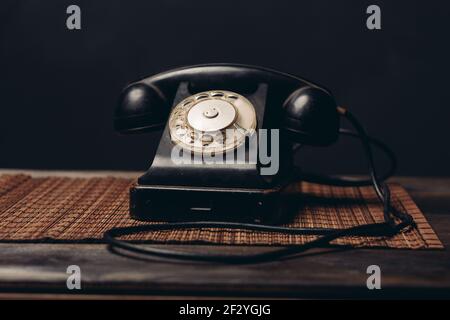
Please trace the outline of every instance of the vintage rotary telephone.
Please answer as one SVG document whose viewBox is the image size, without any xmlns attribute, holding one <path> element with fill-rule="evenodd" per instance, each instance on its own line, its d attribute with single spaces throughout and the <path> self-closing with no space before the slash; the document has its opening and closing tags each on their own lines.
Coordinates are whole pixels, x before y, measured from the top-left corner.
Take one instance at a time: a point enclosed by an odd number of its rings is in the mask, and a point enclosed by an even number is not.
<svg viewBox="0 0 450 320">
<path fill-rule="evenodd" d="M 321 244 L 326 244 L 339 237 L 356 235 L 387 236 L 397 233 L 414 223 L 411 217 L 391 206 L 389 189 L 382 181 L 394 173 L 395 156 L 382 142 L 368 136 L 359 122 L 348 110 L 338 106 L 329 91 L 317 85 L 292 75 L 260 67 L 232 64 L 208 64 L 181 68 L 158 74 L 130 84 L 122 92 L 114 121 L 115 129 L 122 133 L 136 133 L 163 129 L 157 152 L 150 168 L 130 191 L 130 213 L 133 218 L 141 220 L 168 221 L 163 223 L 111 229 L 105 233 L 105 238 L 111 245 L 137 252 L 174 258 L 231 262 L 249 262 L 271 259 L 302 251 Z M 303 228 L 287 228 L 272 224 L 284 213 L 283 189 L 295 178 L 314 182 L 348 186 L 372 185 L 384 207 L 385 222 L 343 229 Z M 140 232 L 201 227 L 243 229 L 258 231 L 320 235 L 317 239 L 307 244 L 252 256 L 188 253 L 150 247 L 142 247 L 117 239 L 123 235 Z M 371 180 L 352 180 L 301 173 L 293 164 L 294 150 L 302 145 L 329 146 L 338 139 L 339 133 L 360 138 L 367 156 Z M 393 160 L 391 170 L 382 177 L 378 177 L 374 166 L 371 145 L 377 146 Z M 271 143 L 266 147 L 249 143 L 249 139 L 265 129 L 278 129 L 278 144 Z M 279 154 L 278 169 L 274 174 L 265 175 L 261 172 L 266 166 L 257 156 L 270 150 Z M 346 118 L 353 126 L 355 131 L 340 129 L 340 117 Z M 232 162 L 209 161 L 225 159 L 236 154 L 245 155 Z M 174 161 L 174 155 L 178 157 L 181 153 L 188 156 L 187 161 Z M 208 161 L 203 157 L 194 157 L 208 153 Z"/>
</svg>

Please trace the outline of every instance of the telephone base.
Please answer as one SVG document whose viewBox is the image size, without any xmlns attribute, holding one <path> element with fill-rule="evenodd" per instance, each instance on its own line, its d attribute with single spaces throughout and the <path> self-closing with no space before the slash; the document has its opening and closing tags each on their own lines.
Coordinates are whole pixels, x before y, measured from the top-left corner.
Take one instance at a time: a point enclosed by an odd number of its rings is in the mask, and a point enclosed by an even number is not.
<svg viewBox="0 0 450 320">
<path fill-rule="evenodd" d="M 283 206 L 282 187 L 267 189 L 216 188 L 191 187 L 185 186 L 141 185 L 137 184 L 130 189 L 130 214 L 132 218 L 144 221 L 225 221 L 255 223 L 272 223 L 279 220 L 286 208 Z"/>
</svg>

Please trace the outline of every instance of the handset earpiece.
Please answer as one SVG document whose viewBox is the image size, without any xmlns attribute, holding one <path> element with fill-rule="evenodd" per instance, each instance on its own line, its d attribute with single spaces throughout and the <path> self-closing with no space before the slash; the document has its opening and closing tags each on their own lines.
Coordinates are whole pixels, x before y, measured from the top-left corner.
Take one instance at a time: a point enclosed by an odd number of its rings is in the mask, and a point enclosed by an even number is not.
<svg viewBox="0 0 450 320">
<path fill-rule="evenodd" d="M 114 123 L 115 130 L 116 130 L 122 133 L 138 133 L 160 128 L 164 126 L 168 115 L 169 107 L 168 109 L 166 99 L 162 93 L 155 87 L 139 82 L 131 85 L 125 88 L 120 96 L 118 105 L 115 112 Z"/>
<path fill-rule="evenodd" d="M 289 137 L 296 142 L 310 145 L 321 146 L 327 146 L 337 141 L 339 133 L 340 119 L 337 109 L 337 105 L 334 98 L 326 91 L 316 87 L 306 86 L 293 91 L 285 101 L 283 105 L 284 112 L 283 117 L 283 126 Z"/>
</svg>

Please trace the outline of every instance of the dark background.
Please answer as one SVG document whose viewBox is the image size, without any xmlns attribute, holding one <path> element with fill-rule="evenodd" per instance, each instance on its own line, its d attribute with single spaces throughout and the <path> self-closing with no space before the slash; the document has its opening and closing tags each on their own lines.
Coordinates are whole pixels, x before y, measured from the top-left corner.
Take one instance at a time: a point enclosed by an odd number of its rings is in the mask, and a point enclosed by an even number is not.
<svg viewBox="0 0 450 320">
<path fill-rule="evenodd" d="M 112 129 L 112 114 L 120 91 L 128 83 L 143 77 L 178 66 L 209 62 L 231 62 L 261 65 L 296 74 L 330 88 L 340 104 L 347 106 L 362 119 L 370 133 L 386 141 L 397 152 L 400 163 L 399 175 L 450 175 L 450 111 L 449 107 L 450 5 L 443 1 L 352 1 L 348 0 L 270 1 L 259 0 L 249 1 L 188 1 L 184 0 L 134 1 L 101 0 L 91 1 L 40 1 L 12 0 L 0 2 L 0 168 L 85 169 L 145 169 L 150 163 L 157 141 L 156 134 L 128 136 L 118 136 Z M 335 147 L 322 150 L 304 150 L 299 160 L 308 168 L 328 172 L 360 173 L 364 170 L 359 144 L 342 142 Z M 80 5 L 82 12 L 82 31 L 66 30 L 66 7 L 71 4 Z M 370 31 L 366 28 L 366 9 L 369 4 L 378 4 L 382 11 L 382 30 Z"/>
</svg>

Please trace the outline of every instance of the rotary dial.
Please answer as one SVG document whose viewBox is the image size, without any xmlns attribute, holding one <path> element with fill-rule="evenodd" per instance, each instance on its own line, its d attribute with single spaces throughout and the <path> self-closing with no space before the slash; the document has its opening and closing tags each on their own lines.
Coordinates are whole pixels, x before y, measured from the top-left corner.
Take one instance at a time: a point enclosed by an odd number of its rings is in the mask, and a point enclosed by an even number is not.
<svg viewBox="0 0 450 320">
<path fill-rule="evenodd" d="M 237 148 L 245 142 L 245 137 L 253 134 L 256 128 L 256 112 L 251 102 L 241 95 L 229 91 L 217 90 L 198 93 L 183 100 L 173 108 L 169 118 L 169 128 L 172 141 L 185 149 L 200 153 L 219 153 L 228 151 Z"/>
</svg>

